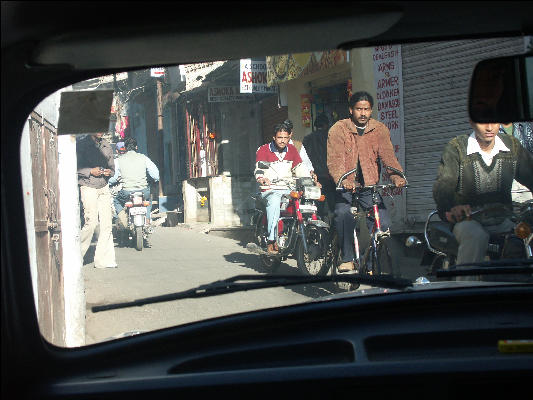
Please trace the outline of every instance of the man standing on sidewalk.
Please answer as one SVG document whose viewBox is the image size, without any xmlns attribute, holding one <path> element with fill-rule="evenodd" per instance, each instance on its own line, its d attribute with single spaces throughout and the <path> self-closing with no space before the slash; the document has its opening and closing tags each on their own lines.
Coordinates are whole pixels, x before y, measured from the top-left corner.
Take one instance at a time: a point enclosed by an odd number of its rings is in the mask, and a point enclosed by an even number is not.
<svg viewBox="0 0 533 400">
<path fill-rule="evenodd" d="M 77 163 L 78 183 L 80 187 L 80 195 L 84 213 L 84 223 L 81 233 L 81 252 L 84 257 L 91 243 L 95 228 L 99 223 L 99 235 L 94 258 L 94 268 L 117 268 L 112 232 L 111 194 L 107 182 L 114 173 L 113 151 L 109 142 L 102 138 L 103 133 L 92 134 L 88 135 L 77 143 Z"/>
</svg>

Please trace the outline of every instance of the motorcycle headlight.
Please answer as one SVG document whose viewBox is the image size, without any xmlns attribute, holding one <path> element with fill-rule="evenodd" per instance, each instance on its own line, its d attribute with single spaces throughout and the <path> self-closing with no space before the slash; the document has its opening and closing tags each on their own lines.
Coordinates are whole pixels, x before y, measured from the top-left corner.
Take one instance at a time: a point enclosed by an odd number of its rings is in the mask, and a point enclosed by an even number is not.
<svg viewBox="0 0 533 400">
<path fill-rule="evenodd" d="M 133 197 L 133 204 L 136 205 L 142 205 L 142 201 L 143 203 L 142 197 Z"/>
<path fill-rule="evenodd" d="M 308 199 L 316 200 L 320 199 L 321 195 L 321 191 L 319 187 L 315 186 L 306 186 L 304 189 L 304 197 Z"/>
</svg>

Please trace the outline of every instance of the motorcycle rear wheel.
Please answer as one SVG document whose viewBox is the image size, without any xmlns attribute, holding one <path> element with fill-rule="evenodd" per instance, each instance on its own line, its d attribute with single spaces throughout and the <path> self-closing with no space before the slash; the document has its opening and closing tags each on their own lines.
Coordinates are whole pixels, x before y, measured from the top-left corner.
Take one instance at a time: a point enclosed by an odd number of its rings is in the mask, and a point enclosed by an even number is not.
<svg viewBox="0 0 533 400">
<path fill-rule="evenodd" d="M 141 251 L 142 251 L 143 247 L 143 227 L 141 226 L 139 226 L 135 228 L 135 236 L 136 242 L 135 246 L 136 250 Z"/>
</svg>

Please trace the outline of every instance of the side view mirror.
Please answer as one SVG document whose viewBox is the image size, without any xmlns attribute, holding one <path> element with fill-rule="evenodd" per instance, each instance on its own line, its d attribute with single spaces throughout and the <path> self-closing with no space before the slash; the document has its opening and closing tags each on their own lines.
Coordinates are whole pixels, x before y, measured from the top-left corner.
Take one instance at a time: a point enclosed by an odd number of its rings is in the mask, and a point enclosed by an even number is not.
<svg viewBox="0 0 533 400">
<path fill-rule="evenodd" d="M 259 161 L 258 163 L 258 167 L 261 169 L 266 169 L 270 168 L 270 162 L 264 161 Z"/>
<path fill-rule="evenodd" d="M 472 77 L 469 95 L 469 102 L 468 109 L 471 120 L 478 123 L 505 123 L 529 121 L 533 120 L 533 54 L 527 54 L 483 60 L 476 65 Z"/>
</svg>

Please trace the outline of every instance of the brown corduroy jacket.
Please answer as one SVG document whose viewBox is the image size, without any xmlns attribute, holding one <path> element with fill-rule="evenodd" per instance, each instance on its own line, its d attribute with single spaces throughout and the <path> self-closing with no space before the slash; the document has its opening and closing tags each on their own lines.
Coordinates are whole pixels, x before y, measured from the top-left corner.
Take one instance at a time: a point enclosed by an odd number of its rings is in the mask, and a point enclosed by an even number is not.
<svg viewBox="0 0 533 400">
<path fill-rule="evenodd" d="M 328 134 L 327 149 L 327 164 L 330 175 L 336 183 L 341 176 L 346 172 L 356 167 L 359 159 L 361 166 L 365 185 L 373 185 L 378 183 L 380 179 L 377 162 L 378 156 L 384 164 L 404 172 L 396 157 L 394 151 L 390 138 L 390 131 L 384 124 L 374 119 L 370 119 L 364 134 L 359 136 L 355 125 L 351 119 L 344 119 L 335 123 L 330 129 Z M 391 178 L 395 184 L 397 179 L 403 179 L 397 175 L 392 175 Z M 356 177 L 352 173 L 345 180 L 352 180 Z"/>
</svg>

